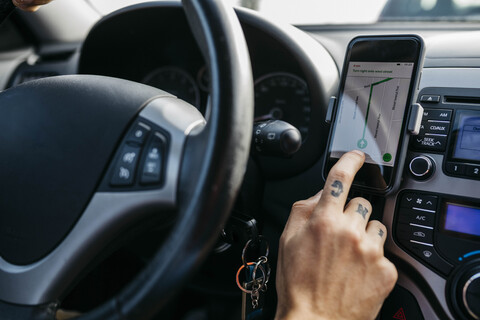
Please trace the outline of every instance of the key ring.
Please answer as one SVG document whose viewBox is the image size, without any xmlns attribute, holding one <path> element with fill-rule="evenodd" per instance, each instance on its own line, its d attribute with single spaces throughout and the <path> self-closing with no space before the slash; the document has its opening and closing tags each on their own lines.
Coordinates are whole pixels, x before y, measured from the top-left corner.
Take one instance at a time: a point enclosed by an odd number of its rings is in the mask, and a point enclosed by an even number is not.
<svg viewBox="0 0 480 320">
<path fill-rule="evenodd" d="M 238 270 L 236 276 L 236 283 L 240 290 L 248 294 L 253 294 L 251 293 L 255 290 L 248 290 L 241 286 L 239 279 L 240 271 L 246 267 L 243 264 Z M 254 262 L 251 262 L 247 263 L 248 266 L 256 264 L 255 268 L 257 268 L 257 263 L 258 265 L 258 266 L 262 272 L 263 276 L 261 284 L 259 288 L 257 289 L 259 290 L 264 287 L 266 279 L 266 275 L 265 270 L 261 264 L 261 262 L 259 265 L 259 262 L 255 263 Z M 254 273 L 251 275 L 255 276 L 256 271 L 254 268 L 255 273 Z M 257 279 L 256 280 L 254 276 L 252 282 L 253 281 L 255 282 Z"/>
<path fill-rule="evenodd" d="M 266 286 L 269 280 L 270 275 L 271 271 L 270 265 L 267 262 L 267 258 L 264 256 L 263 256 L 258 259 L 252 272 L 252 278 L 255 279 L 257 270 L 260 267 L 262 271 L 264 278 L 264 282 L 263 280 L 262 284 L 259 289 L 261 289 Z M 265 275 L 265 269 L 263 266 L 264 263 L 267 266 L 266 273 Z M 266 259 L 261 259 L 264 258 Z"/>
<path fill-rule="evenodd" d="M 242 251 L 242 261 L 245 268 L 247 267 L 246 259 L 245 257 L 248 249 L 253 240 L 254 239 L 249 239 L 251 240 L 248 240 L 244 247 Z M 266 245 L 266 249 L 265 254 L 260 257 L 265 257 L 266 260 L 269 254 L 269 244 L 265 237 L 264 237 L 261 235 L 259 235 L 256 239 L 261 244 L 262 241 L 264 241 Z"/>
</svg>

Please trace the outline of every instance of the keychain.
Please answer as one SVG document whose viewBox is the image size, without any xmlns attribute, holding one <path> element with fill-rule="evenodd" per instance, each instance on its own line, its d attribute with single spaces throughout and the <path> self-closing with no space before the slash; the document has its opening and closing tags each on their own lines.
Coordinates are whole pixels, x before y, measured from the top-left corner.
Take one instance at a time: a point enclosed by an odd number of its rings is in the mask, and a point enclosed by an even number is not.
<svg viewBox="0 0 480 320">
<path fill-rule="evenodd" d="M 238 270 L 236 276 L 236 281 L 237 285 L 242 292 L 242 320 L 250 320 L 261 319 L 263 309 L 264 295 L 267 289 L 267 285 L 269 280 L 271 270 L 268 262 L 269 246 L 268 241 L 262 236 L 258 236 L 255 241 L 251 239 L 247 242 L 242 252 L 242 259 L 243 265 Z M 259 248 L 263 241 L 265 244 L 265 254 L 258 257 L 255 262 L 247 262 L 246 257 L 246 253 L 250 247 L 258 247 Z M 244 276 L 244 280 L 241 284 L 240 277 L 243 270 Z"/>
</svg>

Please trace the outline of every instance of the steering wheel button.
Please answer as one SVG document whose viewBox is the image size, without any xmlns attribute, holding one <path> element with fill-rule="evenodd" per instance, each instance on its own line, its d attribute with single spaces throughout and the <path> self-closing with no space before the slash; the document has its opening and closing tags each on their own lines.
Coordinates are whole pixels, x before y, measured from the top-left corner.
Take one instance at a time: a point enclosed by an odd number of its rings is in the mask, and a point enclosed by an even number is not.
<svg viewBox="0 0 480 320">
<path fill-rule="evenodd" d="M 162 171 L 163 159 L 165 155 L 165 151 L 166 139 L 159 133 L 155 133 L 154 138 L 150 142 L 147 148 L 144 162 L 140 182 L 143 184 L 155 184 L 161 182 L 161 175 Z"/>
<path fill-rule="evenodd" d="M 137 122 L 139 123 L 135 124 L 131 131 L 129 133 L 127 138 L 127 142 L 132 142 L 137 143 L 141 145 L 143 145 L 150 131 L 150 127 L 142 122 Z"/>
<path fill-rule="evenodd" d="M 140 154 L 140 147 L 136 147 L 128 145 L 125 145 L 122 150 L 117 161 L 113 175 L 110 184 L 113 186 L 129 186 L 133 184 L 135 171 L 138 161 Z"/>
</svg>

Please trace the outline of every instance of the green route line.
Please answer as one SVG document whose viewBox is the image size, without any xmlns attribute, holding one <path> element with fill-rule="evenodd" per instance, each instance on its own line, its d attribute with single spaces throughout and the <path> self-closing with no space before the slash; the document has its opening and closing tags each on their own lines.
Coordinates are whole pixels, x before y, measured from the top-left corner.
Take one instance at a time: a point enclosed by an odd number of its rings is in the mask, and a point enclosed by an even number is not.
<svg viewBox="0 0 480 320">
<path fill-rule="evenodd" d="M 369 97 L 366 114 L 365 117 L 365 125 L 364 127 L 362 139 L 365 139 L 365 137 L 369 112 L 371 101 L 373 91 L 373 87 L 382 83 L 392 80 L 394 78 L 386 78 L 386 79 L 376 82 L 370 85 L 370 90 Z"/>
</svg>

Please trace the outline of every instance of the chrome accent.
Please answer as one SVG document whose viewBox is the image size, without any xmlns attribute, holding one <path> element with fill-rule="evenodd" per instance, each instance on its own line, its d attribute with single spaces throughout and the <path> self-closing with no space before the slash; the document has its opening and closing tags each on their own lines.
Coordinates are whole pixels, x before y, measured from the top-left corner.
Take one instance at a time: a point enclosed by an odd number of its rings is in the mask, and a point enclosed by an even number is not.
<svg viewBox="0 0 480 320">
<path fill-rule="evenodd" d="M 431 170 L 433 166 L 432 160 L 429 157 L 421 155 L 414 158 L 410 161 L 409 166 L 410 173 L 418 177 L 423 177 L 427 175 Z M 417 173 L 412 169 L 412 165 L 415 160 L 417 160 L 418 159 L 422 159 L 426 161 L 428 167 L 426 171 L 422 173 Z"/>
<path fill-rule="evenodd" d="M 464 305 L 469 314 L 475 319 L 477 320 L 480 319 L 480 315 L 475 314 L 471 309 L 467 301 L 467 291 L 470 284 L 477 279 L 480 278 L 480 273 L 478 273 L 469 278 L 469 279 L 465 284 L 462 291 L 462 297 Z"/>
</svg>

